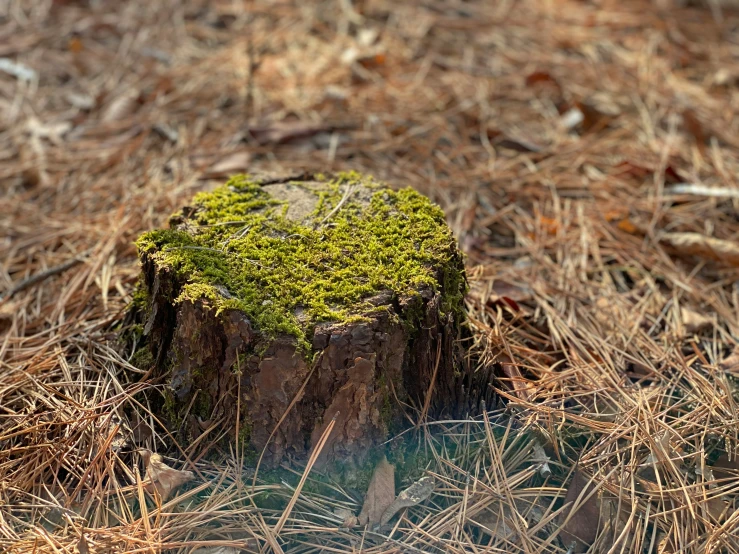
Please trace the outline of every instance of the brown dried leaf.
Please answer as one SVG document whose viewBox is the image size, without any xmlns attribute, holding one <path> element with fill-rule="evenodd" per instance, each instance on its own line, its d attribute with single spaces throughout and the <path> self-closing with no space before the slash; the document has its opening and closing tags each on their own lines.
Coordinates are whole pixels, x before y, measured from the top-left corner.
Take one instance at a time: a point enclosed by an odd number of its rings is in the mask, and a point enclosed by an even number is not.
<svg viewBox="0 0 739 554">
<path fill-rule="evenodd" d="M 575 546 L 572 552 L 584 552 L 595 540 L 598 534 L 600 517 L 600 507 L 597 494 L 593 494 L 593 482 L 582 470 L 576 470 L 567 492 L 565 499 L 566 508 L 562 515 L 563 521 L 561 535 L 564 545 L 569 548 L 574 542 Z"/>
<path fill-rule="evenodd" d="M 350 509 L 342 507 L 338 507 L 333 510 L 334 514 L 338 517 L 342 519 L 342 523 L 341 527 L 346 528 L 352 528 L 358 525 L 358 518 Z"/>
<path fill-rule="evenodd" d="M 577 109 L 583 114 L 582 126 L 583 132 L 593 132 L 601 130 L 608 126 L 613 119 L 613 116 L 604 113 L 594 106 L 587 102 L 576 102 Z"/>
<path fill-rule="evenodd" d="M 739 479 L 739 458 L 734 454 L 730 460 L 729 457 L 725 452 L 716 461 L 711 468 L 715 479 Z"/>
<path fill-rule="evenodd" d="M 666 233 L 660 237 L 660 241 L 675 249 L 681 254 L 686 254 L 723 262 L 733 265 L 739 265 L 739 244 L 732 241 L 723 240 L 702 235 L 698 233 L 684 232 L 677 233 Z"/>
<path fill-rule="evenodd" d="M 382 53 L 373 54 L 359 57 L 356 61 L 363 67 L 366 69 L 370 69 L 384 65 L 386 61 L 386 55 Z"/>
<path fill-rule="evenodd" d="M 157 493 L 160 496 L 163 503 L 175 489 L 194 478 L 194 474 L 190 471 L 181 471 L 170 467 L 163 462 L 161 455 L 153 453 L 147 450 L 140 451 L 146 465 L 145 482 L 145 489 L 151 494 Z"/>
<path fill-rule="evenodd" d="M 138 99 L 139 95 L 137 91 L 130 90 L 113 99 L 103 112 L 101 117 L 101 121 L 108 122 L 125 119 L 134 113 L 138 107 Z"/>
<path fill-rule="evenodd" d="M 726 517 L 730 509 L 730 505 L 728 501 L 720 498 L 709 498 L 704 505 L 708 513 L 715 522 L 720 523 L 726 520 Z"/>
<path fill-rule="evenodd" d="M 711 327 L 713 320 L 709 317 L 697 312 L 684 307 L 681 307 L 680 311 L 682 324 L 687 332 L 691 334 L 697 333 Z"/>
<path fill-rule="evenodd" d="M 549 73 L 545 71 L 536 71 L 526 76 L 526 86 L 531 87 L 541 83 L 545 83 L 553 85 L 556 89 L 561 90 L 561 87 L 556 79 Z"/>
<path fill-rule="evenodd" d="M 733 352 L 727 357 L 719 363 L 719 368 L 728 373 L 731 373 L 736 375 L 739 374 L 739 348 L 735 348 Z"/>
<path fill-rule="evenodd" d="M 395 500 L 387 507 L 380 520 L 380 525 L 382 526 L 388 523 L 395 514 L 402 509 L 417 505 L 429 498 L 434 488 L 435 483 L 432 477 L 426 476 L 420 479 L 401 492 Z"/>
<path fill-rule="evenodd" d="M 518 531 L 522 527 L 515 522 L 526 522 L 523 529 L 532 529 L 540 524 L 548 511 L 546 502 L 541 496 L 532 501 L 515 498 L 513 507 L 506 502 L 491 503 L 488 507 L 477 515 L 475 523 L 479 525 L 480 531 L 492 537 L 497 541 L 504 541 L 508 543 L 516 543 L 519 539 Z M 544 522 L 541 532 L 550 537 L 557 529 L 556 521 Z"/>
<path fill-rule="evenodd" d="M 209 168 L 205 172 L 201 178 L 206 179 L 213 179 L 229 177 L 234 174 L 246 172 L 251 161 L 251 152 L 244 150 L 240 150 L 227 155 L 216 162 Z"/>
<path fill-rule="evenodd" d="M 482 532 L 498 541 L 514 542 L 518 539 L 518 535 L 512 523 L 516 517 L 510 507 L 504 503 L 499 506 L 494 506 L 494 509 L 489 509 L 485 510 L 478 515 L 475 522 L 479 527 Z"/>
<path fill-rule="evenodd" d="M 88 542 L 83 533 L 79 539 L 76 545 L 77 550 L 79 554 L 89 554 L 90 551 Z"/>
<path fill-rule="evenodd" d="M 395 498 L 395 489 L 394 466 L 389 463 L 384 455 L 375 469 L 367 491 L 364 503 L 358 518 L 359 525 L 367 525 L 374 526 L 381 522 L 383 514 L 388 507 L 392 505 Z"/>
<path fill-rule="evenodd" d="M 495 279 L 492 288 L 494 294 L 490 297 L 495 301 L 501 298 L 508 298 L 517 303 L 529 301 L 533 298 L 533 290 L 529 287 L 523 284 L 512 283 L 502 279 Z"/>
</svg>

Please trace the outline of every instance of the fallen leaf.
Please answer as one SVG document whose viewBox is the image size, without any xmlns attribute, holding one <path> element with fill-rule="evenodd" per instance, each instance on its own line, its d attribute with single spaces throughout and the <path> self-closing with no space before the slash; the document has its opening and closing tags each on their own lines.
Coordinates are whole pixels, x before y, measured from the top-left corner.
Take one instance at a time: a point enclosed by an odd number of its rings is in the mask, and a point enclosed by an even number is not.
<svg viewBox="0 0 739 554">
<path fill-rule="evenodd" d="M 593 482 L 582 470 L 576 470 L 568 489 L 564 502 L 566 507 L 562 515 L 563 526 L 561 532 L 562 539 L 567 549 L 574 543 L 573 552 L 584 552 L 595 540 L 599 531 L 600 509 L 597 493 L 593 495 Z"/>
<path fill-rule="evenodd" d="M 715 522 L 719 524 L 726 520 L 730 507 L 730 503 L 723 499 L 715 497 L 707 500 L 704 505 L 708 513 Z"/>
<path fill-rule="evenodd" d="M 181 471 L 170 467 L 163 462 L 161 455 L 152 452 L 148 450 L 139 450 L 146 465 L 145 482 L 144 488 L 151 494 L 157 493 L 160 497 L 163 503 L 175 489 L 194 478 L 194 474 L 190 471 Z"/>
<path fill-rule="evenodd" d="M 702 235 L 698 233 L 684 232 L 680 233 L 666 233 L 661 236 L 659 241 L 675 249 L 678 253 L 696 256 L 727 263 L 733 265 L 739 265 L 739 244 L 733 241 L 719 239 Z"/>
<path fill-rule="evenodd" d="M 544 518 L 547 511 L 546 502 L 541 496 L 532 501 L 515 498 L 513 508 L 506 502 L 493 503 L 478 515 L 475 522 L 479 525 L 481 531 L 499 541 L 504 541 L 510 544 L 519 540 L 518 531 L 522 526 L 515 523 L 525 521 L 524 529 L 531 529 L 538 526 Z M 539 532 L 540 536 L 550 537 L 557 529 L 556 521 L 549 521 L 542 524 Z"/>
<path fill-rule="evenodd" d="M 89 547 L 88 542 L 83 533 L 80 537 L 79 541 L 77 543 L 76 547 L 79 554 L 89 554 Z"/>
<path fill-rule="evenodd" d="M 678 183 L 686 181 L 673 166 L 669 165 L 664 170 L 665 183 Z"/>
<path fill-rule="evenodd" d="M 389 506 L 393 504 L 395 497 L 394 466 L 389 463 L 384 455 L 375 469 L 367 491 L 362 509 L 358 517 L 359 526 L 368 524 L 372 527 L 376 525 L 381 521 L 383 514 Z"/>
<path fill-rule="evenodd" d="M 335 515 L 343 520 L 341 527 L 346 528 L 352 528 L 358 525 L 358 518 L 350 509 L 342 507 L 338 507 L 333 510 Z"/>
<path fill-rule="evenodd" d="M 20 299 L 13 301 L 8 301 L 0 302 L 0 333 L 5 332 L 12 324 L 14 318 L 23 312 L 24 304 L 27 304 L 27 300 Z"/>
<path fill-rule="evenodd" d="M 556 235 L 559 228 L 559 225 L 556 219 L 550 218 L 542 215 L 539 219 L 540 222 L 545 231 L 550 235 Z"/>
<path fill-rule="evenodd" d="M 739 479 L 739 459 L 735 453 L 730 460 L 728 454 L 725 453 L 721 455 L 711 467 L 715 479 Z"/>
<path fill-rule="evenodd" d="M 357 35 L 357 42 L 360 46 L 365 47 L 370 47 L 376 42 L 379 37 L 380 32 L 379 29 L 369 27 L 358 30 Z"/>
<path fill-rule="evenodd" d="M 719 363 L 719 368 L 724 371 L 728 373 L 739 374 L 739 347 L 736 347 L 732 353 L 727 357 Z"/>
<path fill-rule="evenodd" d="M 594 106 L 586 102 L 576 102 L 577 107 L 583 115 L 582 124 L 582 130 L 585 132 L 592 132 L 600 130 L 608 126 L 613 119 L 613 116 L 606 114 L 602 112 Z"/>
<path fill-rule="evenodd" d="M 542 83 L 549 83 L 553 85 L 558 89 L 562 89 L 561 88 L 557 80 L 549 73 L 545 71 L 535 71 L 527 76 L 525 81 L 527 86 L 530 87 Z"/>
<path fill-rule="evenodd" d="M 515 302 L 516 303 L 530 301 L 533 297 L 533 290 L 529 287 L 525 285 L 510 282 L 503 279 L 495 279 L 492 289 L 492 293 L 489 299 L 494 302 L 500 299 L 507 298 Z"/>
<path fill-rule="evenodd" d="M 533 448 L 532 461 L 539 464 L 539 474 L 545 478 L 551 476 L 552 472 L 549 465 L 550 459 L 539 440 L 535 439 L 532 446 Z"/>
<path fill-rule="evenodd" d="M 475 519 L 474 523 L 480 526 L 480 530 L 497 541 L 513 542 L 518 539 L 518 535 L 512 523 L 518 515 L 514 516 L 511 509 L 506 504 L 502 503 L 494 509 L 488 509 L 480 513 Z"/>
<path fill-rule="evenodd" d="M 124 93 L 114 98 L 102 113 L 101 117 L 101 121 L 108 122 L 125 119 L 134 113 L 138 107 L 138 101 L 139 93 L 133 90 L 129 90 Z"/>
<path fill-rule="evenodd" d="M 401 492 L 398 496 L 387 508 L 382 515 L 379 524 L 382 526 L 388 523 L 396 513 L 402 509 L 415 506 L 428 499 L 433 491 L 435 483 L 432 477 L 426 476 L 420 479 Z"/>
<path fill-rule="evenodd" d="M 610 222 L 619 221 L 628 217 L 628 209 L 622 208 L 616 208 L 607 211 L 603 213 L 603 216 L 606 221 L 610 223 Z"/>
<path fill-rule="evenodd" d="M 626 218 L 627 219 L 623 219 L 617 223 L 617 228 L 629 234 L 635 235 L 639 233 L 639 229 L 630 219 Z"/>
<path fill-rule="evenodd" d="M 368 69 L 381 66 L 385 64 L 386 58 L 385 54 L 381 53 L 376 53 L 378 54 L 374 54 L 357 58 L 356 62 L 366 69 Z"/>
<path fill-rule="evenodd" d="M 355 46 L 351 46 L 342 52 L 340 59 L 343 64 L 347 65 L 351 65 L 357 60 L 360 55 L 360 50 Z"/>
<path fill-rule="evenodd" d="M 246 172 L 249 167 L 251 160 L 251 153 L 245 150 L 241 150 L 229 154 L 222 158 L 207 169 L 201 177 L 201 179 L 214 179 L 228 177 L 235 174 Z"/>
<path fill-rule="evenodd" d="M 720 68 L 714 75 L 712 80 L 712 84 L 718 87 L 729 86 L 733 86 L 737 81 L 737 77 L 739 77 L 735 72 L 731 71 L 726 68 Z"/>
<path fill-rule="evenodd" d="M 697 333 L 711 327 L 713 320 L 709 317 L 697 312 L 681 306 L 680 312 L 681 316 L 681 321 L 686 331 L 690 334 Z"/>
<path fill-rule="evenodd" d="M 84 50 L 84 46 L 81 39 L 78 37 L 72 37 L 68 43 L 68 50 L 74 54 L 79 54 Z"/>
<path fill-rule="evenodd" d="M 584 114 L 580 109 L 575 107 L 570 109 L 563 114 L 560 118 L 560 125 L 566 130 L 570 130 L 576 127 L 581 124 L 584 120 Z"/>
</svg>

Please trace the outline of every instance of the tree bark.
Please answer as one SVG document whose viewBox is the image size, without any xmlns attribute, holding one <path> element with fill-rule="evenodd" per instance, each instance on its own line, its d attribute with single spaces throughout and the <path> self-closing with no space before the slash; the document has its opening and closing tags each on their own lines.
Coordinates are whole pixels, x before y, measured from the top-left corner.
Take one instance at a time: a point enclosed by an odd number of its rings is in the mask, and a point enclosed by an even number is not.
<svg viewBox="0 0 739 554">
<path fill-rule="evenodd" d="M 230 183 L 212 194 L 197 196 L 194 203 L 170 219 L 173 235 L 155 231 L 138 240 L 146 301 L 140 307 L 145 318 L 144 332 L 155 361 L 156 373 L 167 385 L 167 400 L 162 411 L 181 442 L 192 441 L 208 429 L 232 441 L 236 429 L 256 454 L 265 449 L 265 461 L 275 463 L 285 456 L 302 457 L 309 455 L 333 419 L 334 426 L 319 460 L 362 463 L 388 434 L 416 420 L 425 407 L 429 416 L 459 416 L 475 409 L 481 393 L 464 358 L 460 342 L 464 312 L 461 304 L 466 285 L 462 258 L 438 208 L 416 193 L 396 193 L 368 179 L 354 175 L 329 178 L 307 176 L 249 178 L 248 185 Z M 280 262 L 257 249 L 241 254 L 235 246 L 261 240 L 258 225 L 296 260 L 307 259 L 312 268 L 286 268 L 287 253 Z M 264 292 L 274 274 L 271 270 L 301 277 L 309 291 L 305 300 L 291 300 L 292 284 L 285 282 L 284 293 Z M 220 193 L 241 202 L 243 193 L 268 201 L 218 222 L 211 216 L 222 213 L 223 202 L 214 203 Z M 342 227 L 360 234 L 372 229 L 366 221 L 382 221 L 377 232 L 384 233 L 394 225 L 404 233 L 403 244 L 391 244 L 387 235 L 380 241 L 339 234 Z M 341 306 L 327 293 L 329 314 L 314 298 L 327 291 L 340 290 L 353 284 L 352 268 L 358 268 L 356 280 L 364 289 Z M 405 283 L 400 278 L 370 286 L 373 276 L 389 274 L 383 260 L 396 265 L 400 276 L 416 268 L 420 273 Z M 275 315 L 262 308 L 273 304 L 285 312 L 283 326 L 295 324 L 294 331 L 267 329 Z M 228 271 L 210 274 L 202 266 L 211 252 Z M 366 246 L 377 251 L 368 268 L 354 264 Z M 338 255 L 324 254 L 332 250 L 325 240 L 344 240 Z M 299 232 L 275 233 L 292 222 L 301 226 Z M 253 307 L 242 299 L 264 294 Z M 401 203 L 401 196 L 412 201 L 416 214 Z M 315 248 L 317 258 L 305 258 L 305 248 Z M 386 200 L 393 206 L 388 212 L 377 204 Z M 439 227 L 430 234 L 429 221 Z M 245 257 L 237 264 L 230 257 Z M 387 252 L 376 246 L 387 243 Z"/>
</svg>

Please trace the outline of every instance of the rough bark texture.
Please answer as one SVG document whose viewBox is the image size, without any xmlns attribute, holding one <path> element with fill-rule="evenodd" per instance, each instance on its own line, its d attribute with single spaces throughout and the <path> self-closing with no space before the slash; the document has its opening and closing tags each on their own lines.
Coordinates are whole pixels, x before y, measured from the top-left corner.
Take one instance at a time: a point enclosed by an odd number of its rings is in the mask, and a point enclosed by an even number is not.
<svg viewBox="0 0 739 554">
<path fill-rule="evenodd" d="M 291 317 L 300 327 L 302 335 L 264 330 L 254 322 L 259 318 L 233 302 L 233 290 L 216 279 L 212 284 L 217 294 L 188 295 L 183 292 L 199 272 L 166 259 L 172 247 L 158 239 L 139 243 L 146 297 L 144 330 L 158 372 L 170 390 L 165 412 L 180 440 L 191 441 L 220 421 L 214 433 L 235 430 L 238 411 L 240 435 L 257 453 L 266 447 L 266 462 L 278 462 L 284 455 L 307 456 L 332 420 L 337 420 L 320 460 L 363 462 L 388 433 L 418 416 L 430 390 L 429 415 L 464 415 L 478 399 L 477 391 L 470 393 L 472 378 L 462 357 L 459 343 L 462 306 L 449 306 L 449 301 L 460 303 L 464 291 L 463 264 L 443 218 L 438 221 L 440 236 L 448 237 L 438 267 L 427 267 L 430 277 L 413 290 L 380 290 L 345 310 L 350 315 L 343 320 L 317 321 L 298 306 Z M 350 202 L 355 214 L 369 208 L 372 196 L 387 189 L 362 178 L 315 179 L 308 175 L 286 179 L 250 179 L 280 203 L 274 213 L 305 224 L 309 230 L 330 224 Z M 171 219 L 172 228 L 195 236 L 203 226 L 202 214 L 208 199 L 202 197 Z M 334 198 L 320 214 L 316 212 L 323 191 L 334 192 Z M 211 247 L 187 246 L 186 252 L 200 255 Z M 254 212 L 271 213 L 260 206 Z M 347 260 L 356 253 L 346 250 Z"/>
</svg>

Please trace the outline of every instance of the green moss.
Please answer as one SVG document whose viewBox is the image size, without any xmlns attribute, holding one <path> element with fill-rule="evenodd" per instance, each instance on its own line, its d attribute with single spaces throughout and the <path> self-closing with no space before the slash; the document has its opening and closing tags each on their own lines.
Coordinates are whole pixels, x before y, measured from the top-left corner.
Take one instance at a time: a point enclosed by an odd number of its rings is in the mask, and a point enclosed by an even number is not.
<svg viewBox="0 0 739 554">
<path fill-rule="evenodd" d="M 251 446 L 249 441 L 250 441 L 252 430 L 252 423 L 248 415 L 245 412 L 242 416 L 239 428 L 239 432 L 237 438 L 239 446 L 240 447 L 248 448 L 246 449 L 251 451 L 255 450 Z"/>
<path fill-rule="evenodd" d="M 197 416 L 204 420 L 209 419 L 212 413 L 212 409 L 211 396 L 208 394 L 201 393 L 197 395 L 197 396 L 193 404 L 192 409 L 192 413 Z"/>
<path fill-rule="evenodd" d="M 133 309 L 140 312 L 145 312 L 149 309 L 150 297 L 147 288 L 140 278 L 132 294 L 132 300 L 129 306 L 129 309 Z"/>
<path fill-rule="evenodd" d="M 169 388 L 165 388 L 163 392 L 164 398 L 163 414 L 169 419 L 171 424 L 177 427 L 181 421 L 181 417 L 178 413 L 176 400 L 175 399 L 174 394 Z"/>
<path fill-rule="evenodd" d="M 346 173 L 327 183 L 308 221 L 299 222 L 286 218 L 286 206 L 244 176 L 236 177 L 212 192 L 198 194 L 193 202 L 199 208 L 189 221 L 196 226 L 187 232 L 176 230 L 157 230 L 142 235 L 137 242 L 138 251 L 176 274 L 185 283 L 176 302 L 205 298 L 219 312 L 231 308 L 244 311 L 258 330 L 268 336 L 290 334 L 308 351 L 311 328 L 320 321 L 338 322 L 359 319 L 377 308 L 366 300 L 381 291 L 390 290 L 399 298 L 414 297 L 422 287 L 443 288 L 442 310 L 461 311 L 466 284 L 460 260 L 450 260 L 455 241 L 445 222 L 443 211 L 412 189 L 392 191 L 354 173 Z M 375 188 L 368 207 L 347 202 L 334 212 L 343 195 L 340 186 L 359 182 Z M 441 284 L 433 271 L 443 267 Z"/>
<path fill-rule="evenodd" d="M 149 347 L 146 345 L 140 347 L 136 350 L 131 358 L 130 363 L 135 367 L 142 370 L 149 370 L 154 363 L 154 358 Z M 140 332 L 143 333 L 143 328 Z"/>
</svg>

